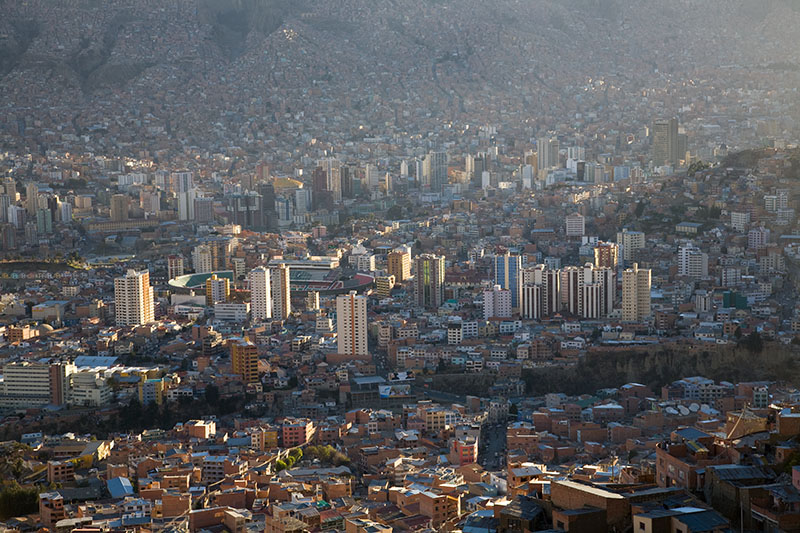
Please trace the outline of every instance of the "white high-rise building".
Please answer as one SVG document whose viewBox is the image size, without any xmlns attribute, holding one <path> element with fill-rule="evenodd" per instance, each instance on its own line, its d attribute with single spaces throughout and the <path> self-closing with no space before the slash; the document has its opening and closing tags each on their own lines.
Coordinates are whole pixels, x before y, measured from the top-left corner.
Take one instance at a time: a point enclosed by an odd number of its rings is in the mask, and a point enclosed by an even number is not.
<svg viewBox="0 0 800 533">
<path fill-rule="evenodd" d="M 511 291 L 507 289 L 502 289 L 499 285 L 495 285 L 492 289 L 487 289 L 483 291 L 483 316 L 485 320 L 492 318 L 510 318 L 512 315 Z"/>
<path fill-rule="evenodd" d="M 332 193 L 333 201 L 336 203 L 341 203 L 342 199 L 341 174 L 341 163 L 338 159 L 331 157 L 318 160 L 318 166 L 322 168 L 326 177 L 326 189 Z"/>
<path fill-rule="evenodd" d="M 336 296 L 337 324 L 337 354 L 356 356 L 368 356 L 367 315 L 367 298 L 362 295 L 358 295 L 354 290 L 348 294 Z"/>
<path fill-rule="evenodd" d="M 541 264 L 536 266 L 523 269 L 522 273 L 523 295 L 522 314 L 524 318 L 538 319 L 558 313 L 561 307 L 560 298 L 560 280 L 559 271 Z"/>
<path fill-rule="evenodd" d="M 251 293 L 251 315 L 254 320 L 264 320 L 272 318 L 271 278 L 269 269 L 260 265 L 249 272 L 248 276 L 248 280 Z"/>
<path fill-rule="evenodd" d="M 678 255 L 678 275 L 694 278 L 704 278 L 708 276 L 708 254 L 704 253 L 696 246 L 690 243 L 679 246 Z"/>
<path fill-rule="evenodd" d="M 587 263 L 582 267 L 569 266 L 560 271 L 561 302 L 564 310 L 569 313 L 585 318 L 597 318 L 608 315 L 613 309 L 615 293 L 614 271 L 609 268 L 597 268 L 591 263 Z M 586 286 L 594 287 L 587 290 Z M 591 300 L 586 300 L 587 295 Z"/>
<path fill-rule="evenodd" d="M 622 319 L 625 321 L 641 321 L 650 315 L 651 299 L 651 269 L 639 269 L 638 264 L 634 263 L 632 267 L 623 271 L 622 290 Z"/>
<path fill-rule="evenodd" d="M 142 271 L 128 270 L 124 277 L 116 278 L 114 282 L 115 294 L 115 314 L 117 326 L 135 326 L 154 322 L 154 310 L 153 289 L 150 285 L 148 271 Z"/>
<path fill-rule="evenodd" d="M 538 177 L 541 181 L 546 176 L 547 170 L 559 167 L 559 142 L 557 138 L 553 137 L 542 137 L 537 139 L 537 165 Z"/>
<path fill-rule="evenodd" d="M 270 288 L 272 299 L 272 318 L 275 320 L 285 320 L 291 315 L 290 272 L 290 266 L 283 264 L 279 264 L 270 268 Z"/>
<path fill-rule="evenodd" d="M 574 213 L 567 216 L 565 220 L 566 237 L 583 236 L 585 233 L 585 217 L 579 213 Z"/>
<path fill-rule="evenodd" d="M 645 247 L 645 235 L 643 232 L 635 231 L 630 231 L 625 227 L 622 232 L 617 232 L 617 244 L 621 251 L 623 261 L 628 262 L 636 259 L 638 250 L 639 250 Z"/>
<path fill-rule="evenodd" d="M 205 273 L 213 271 L 213 255 L 210 246 L 204 244 L 195 246 L 192 253 L 192 262 L 195 273 Z"/>
</svg>

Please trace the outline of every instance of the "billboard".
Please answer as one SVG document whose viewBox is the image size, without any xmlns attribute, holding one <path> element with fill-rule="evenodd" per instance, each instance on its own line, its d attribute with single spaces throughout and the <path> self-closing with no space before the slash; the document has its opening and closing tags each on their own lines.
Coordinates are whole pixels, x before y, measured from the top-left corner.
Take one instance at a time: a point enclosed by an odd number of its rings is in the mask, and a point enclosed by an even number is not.
<svg viewBox="0 0 800 533">
<path fill-rule="evenodd" d="M 411 390 L 411 384 L 404 384 L 402 385 L 382 385 L 378 386 L 380 398 L 390 398 L 405 397 L 410 396 Z"/>
</svg>

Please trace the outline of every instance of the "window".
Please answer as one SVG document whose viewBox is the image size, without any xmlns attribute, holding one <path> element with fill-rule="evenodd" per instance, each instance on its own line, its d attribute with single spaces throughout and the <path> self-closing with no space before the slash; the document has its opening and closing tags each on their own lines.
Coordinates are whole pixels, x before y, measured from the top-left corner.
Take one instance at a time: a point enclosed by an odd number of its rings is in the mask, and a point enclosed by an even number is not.
<svg viewBox="0 0 800 533">
<path fill-rule="evenodd" d="M 645 524 L 642 520 L 642 522 L 639 522 L 639 529 L 641 530 L 645 530 Z"/>
</svg>

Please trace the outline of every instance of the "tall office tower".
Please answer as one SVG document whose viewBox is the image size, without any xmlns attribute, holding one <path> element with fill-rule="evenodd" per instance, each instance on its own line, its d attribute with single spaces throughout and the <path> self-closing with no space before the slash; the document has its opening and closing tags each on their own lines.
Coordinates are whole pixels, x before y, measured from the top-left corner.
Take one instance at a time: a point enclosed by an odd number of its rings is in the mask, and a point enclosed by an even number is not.
<svg viewBox="0 0 800 533">
<path fill-rule="evenodd" d="M 627 263 L 636 259 L 638 254 L 638 250 L 645 248 L 645 233 L 638 231 L 630 231 L 625 227 L 622 232 L 617 232 L 617 245 L 621 248 L 622 260 Z"/>
<path fill-rule="evenodd" d="M 0 248 L 3 251 L 8 251 L 15 250 L 17 246 L 16 237 L 16 228 L 12 224 L 6 223 L 0 223 Z"/>
<path fill-rule="evenodd" d="M 193 181 L 193 173 L 189 171 L 177 171 L 170 174 L 170 187 L 172 192 L 178 193 L 187 192 L 195 188 Z"/>
<path fill-rule="evenodd" d="M 192 263 L 194 271 L 197 273 L 213 272 L 213 257 L 211 247 L 207 244 L 202 244 L 194 247 L 192 254 Z"/>
<path fill-rule="evenodd" d="M 424 165 L 423 161 L 416 157 L 411 163 L 411 170 L 413 171 L 414 183 L 415 187 L 422 187 L 424 178 Z M 429 184 L 426 185 L 429 186 Z"/>
<path fill-rule="evenodd" d="M 18 229 L 23 229 L 25 225 L 27 212 L 24 208 L 14 205 L 10 205 L 7 211 L 8 215 L 8 222 L 13 225 Z"/>
<path fill-rule="evenodd" d="M 468 178 L 473 189 L 478 189 L 482 187 L 482 180 L 483 172 L 488 171 L 488 156 L 484 153 L 480 153 L 474 156 L 467 155 L 466 162 Z"/>
<path fill-rule="evenodd" d="M 149 323 L 154 320 L 154 310 L 153 289 L 150 284 L 148 271 L 142 271 L 128 270 L 125 276 L 120 278 L 115 278 L 114 285 L 116 326 L 135 326 Z"/>
<path fill-rule="evenodd" d="M 37 232 L 40 234 L 47 234 L 52 233 L 53 229 L 53 219 L 52 212 L 48 209 L 39 208 L 36 213 L 36 222 Z"/>
<path fill-rule="evenodd" d="M 128 220 L 128 215 L 130 200 L 130 196 L 123 194 L 116 194 L 111 197 L 110 212 L 110 219 L 115 222 Z"/>
<path fill-rule="evenodd" d="M 184 267 L 184 260 L 183 256 L 177 255 L 169 255 L 167 259 L 167 272 L 169 280 L 174 279 L 180 276 L 184 275 L 185 268 Z"/>
<path fill-rule="evenodd" d="M 28 215 L 32 217 L 35 216 L 38 206 L 39 188 L 37 183 L 33 182 L 29 182 L 26 186 L 26 193 L 25 208 Z"/>
<path fill-rule="evenodd" d="M 654 166 L 659 166 L 670 165 L 674 167 L 678 166 L 679 159 L 683 159 L 683 155 L 679 154 L 678 127 L 678 122 L 676 118 L 669 119 L 656 119 L 653 124 L 652 139 L 652 157 Z"/>
<path fill-rule="evenodd" d="M 651 295 L 651 269 L 639 269 L 637 263 L 633 263 L 632 267 L 623 271 L 622 290 L 622 320 L 627 321 L 641 321 L 650 315 Z"/>
<path fill-rule="evenodd" d="M 445 264 L 445 257 L 431 254 L 423 254 L 415 258 L 414 263 L 415 289 L 415 304 L 419 307 L 437 309 L 444 303 L 444 293 L 443 288 L 444 284 Z"/>
<path fill-rule="evenodd" d="M 522 286 L 521 274 L 522 266 L 522 257 L 518 255 L 511 255 L 508 251 L 506 254 L 495 257 L 495 284 L 511 292 L 511 304 L 513 309 L 519 309 L 520 305 Z"/>
<path fill-rule="evenodd" d="M 447 167 L 448 160 L 446 152 L 430 152 L 425 157 L 423 163 L 423 186 L 428 186 L 432 192 L 441 192 L 442 188 L 448 182 Z"/>
<path fill-rule="evenodd" d="M 271 276 L 269 268 L 259 266 L 250 271 L 248 278 L 249 286 L 251 293 L 251 315 L 254 320 L 264 320 L 272 318 Z"/>
<path fill-rule="evenodd" d="M 387 266 L 388 274 L 394 276 L 397 282 L 403 282 L 411 277 L 411 254 L 406 250 L 394 250 L 387 255 Z"/>
<path fill-rule="evenodd" d="M 502 289 L 498 284 L 492 288 L 483 290 L 483 318 L 486 320 L 493 318 L 510 318 L 512 315 L 512 292 L 506 289 Z"/>
<path fill-rule="evenodd" d="M 304 188 L 299 188 L 294 191 L 295 215 L 306 215 L 312 208 L 312 191 Z"/>
<path fill-rule="evenodd" d="M 598 242 L 594 249 L 594 265 L 598 268 L 607 268 L 616 269 L 618 265 L 618 260 L 619 248 L 617 244 L 606 242 Z"/>
<path fill-rule="evenodd" d="M 702 252 L 698 247 L 691 243 L 687 243 L 679 247 L 678 252 L 678 275 L 694 278 L 704 278 L 708 276 L 708 254 Z"/>
<path fill-rule="evenodd" d="M 283 264 L 279 264 L 274 266 L 270 267 L 270 289 L 272 300 L 272 318 L 275 320 L 286 320 L 291 314 L 290 270 L 290 266 Z"/>
<path fill-rule="evenodd" d="M 350 199 L 355 198 L 355 188 L 354 181 L 356 178 L 356 170 L 353 166 L 347 165 L 343 165 L 340 169 L 341 184 L 342 192 L 342 197 Z M 406 166 L 406 174 L 407 172 L 407 164 Z M 402 173 L 402 166 L 401 171 Z"/>
<path fill-rule="evenodd" d="M 585 217 L 579 213 L 575 213 L 568 215 L 565 219 L 565 229 L 567 237 L 579 237 L 585 235 Z"/>
<path fill-rule="evenodd" d="M 68 224 L 72 222 L 72 205 L 68 201 L 64 201 L 59 203 L 58 207 L 59 211 L 59 218 L 61 222 Z"/>
<path fill-rule="evenodd" d="M 523 315 L 527 318 L 538 319 L 558 313 L 561 309 L 560 280 L 560 274 L 558 270 L 549 269 L 543 263 L 533 267 L 525 268 L 522 273 L 523 293 Z M 525 287 L 533 287 L 539 288 L 525 292 Z M 534 301 L 529 298 L 539 298 Z"/>
<path fill-rule="evenodd" d="M 263 219 L 263 212 L 262 199 L 261 195 L 256 192 L 251 191 L 244 194 L 237 194 L 226 196 L 224 202 L 226 213 L 226 217 L 229 223 L 239 225 L 243 228 L 253 230 L 262 230 L 264 226 Z"/>
<path fill-rule="evenodd" d="M 221 303 L 227 302 L 230 296 L 230 280 L 226 278 L 220 278 L 215 274 L 214 274 L 206 280 L 205 290 L 206 306 L 212 306 Z"/>
<path fill-rule="evenodd" d="M 341 203 L 342 199 L 341 177 L 340 175 L 341 163 L 338 159 L 331 157 L 319 160 L 318 166 L 322 168 L 326 178 L 326 189 L 332 193 L 333 201 L 336 203 Z"/>
<path fill-rule="evenodd" d="M 214 199 L 210 197 L 198 197 L 194 199 L 194 221 L 200 223 L 214 222 Z"/>
<path fill-rule="evenodd" d="M 268 231 L 274 230 L 277 226 L 277 216 L 275 204 L 275 192 L 273 184 L 269 180 L 258 184 L 257 189 L 262 198 L 263 220 L 265 229 Z"/>
<path fill-rule="evenodd" d="M 538 176 L 540 180 L 544 178 L 547 170 L 559 167 L 559 142 L 557 138 L 553 137 L 541 137 L 537 139 L 537 166 Z"/>
<path fill-rule="evenodd" d="M 243 338 L 236 338 L 229 341 L 232 369 L 233 373 L 239 375 L 244 383 L 259 383 L 258 360 L 258 350 L 255 344 Z"/>
<path fill-rule="evenodd" d="M 178 219 L 182 221 L 191 221 L 195 219 L 194 208 L 195 200 L 198 196 L 193 181 L 193 172 L 185 171 L 171 173 L 170 178 L 170 186 L 175 193 L 177 198 L 178 208 Z"/>
<path fill-rule="evenodd" d="M 351 290 L 349 294 L 337 296 L 336 301 L 337 323 L 337 354 L 348 355 L 353 357 L 369 355 L 367 329 L 367 298 Z"/>
</svg>

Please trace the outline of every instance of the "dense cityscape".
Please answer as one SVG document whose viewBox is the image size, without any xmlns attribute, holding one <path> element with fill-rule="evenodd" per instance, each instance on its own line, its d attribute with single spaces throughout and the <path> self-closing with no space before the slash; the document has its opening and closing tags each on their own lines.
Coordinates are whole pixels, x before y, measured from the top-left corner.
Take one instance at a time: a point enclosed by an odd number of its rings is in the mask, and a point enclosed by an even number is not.
<svg viewBox="0 0 800 533">
<path fill-rule="evenodd" d="M 496 0 L 344 0 L 333 2 L 266 0 L 4 0 L 0 7 L 0 531 L 57 533 L 546 532 L 800 532 L 800 96 L 800 6 L 792 0 Z"/>
</svg>

